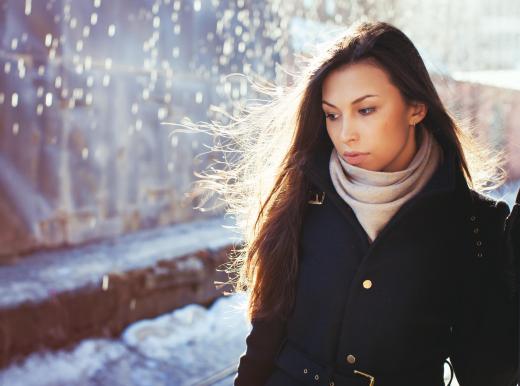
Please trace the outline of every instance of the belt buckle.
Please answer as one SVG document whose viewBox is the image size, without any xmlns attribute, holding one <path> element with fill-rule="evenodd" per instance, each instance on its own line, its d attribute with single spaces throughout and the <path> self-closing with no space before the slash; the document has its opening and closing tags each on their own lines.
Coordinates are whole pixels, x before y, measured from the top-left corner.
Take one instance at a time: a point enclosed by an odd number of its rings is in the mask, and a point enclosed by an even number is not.
<svg viewBox="0 0 520 386">
<path fill-rule="evenodd" d="M 356 374 L 359 374 L 368 378 L 369 378 L 370 381 L 369 386 L 374 386 L 375 384 L 375 377 L 366 373 L 356 370 L 354 370 L 355 375 Z"/>
</svg>

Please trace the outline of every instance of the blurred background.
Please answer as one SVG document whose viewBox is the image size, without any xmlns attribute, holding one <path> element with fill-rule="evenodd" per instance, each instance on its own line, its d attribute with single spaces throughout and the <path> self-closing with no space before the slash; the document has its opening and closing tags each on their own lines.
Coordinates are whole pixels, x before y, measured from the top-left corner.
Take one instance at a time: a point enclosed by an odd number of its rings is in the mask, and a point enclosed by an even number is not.
<svg viewBox="0 0 520 386">
<path fill-rule="evenodd" d="M 362 18 L 386 20 L 402 29 L 416 44 L 447 107 L 457 116 L 471 121 L 484 139 L 507 154 L 508 183 L 491 194 L 512 204 L 520 183 L 520 1 L 428 0 L 341 1 L 219 0 L 0 0 L 0 385 L 230 385 L 249 327 L 242 310 L 245 300 L 241 295 L 227 295 L 226 277 L 220 269 L 236 240 L 222 211 L 195 211 L 198 195 L 195 174 L 223 155 L 206 151 L 214 139 L 202 133 L 174 132 L 170 123 L 226 120 L 214 107 L 236 114 L 238 102 L 257 96 L 243 75 L 255 74 L 282 85 L 291 81 L 281 67 L 292 69 L 296 55 L 306 55 L 314 45 Z"/>
</svg>

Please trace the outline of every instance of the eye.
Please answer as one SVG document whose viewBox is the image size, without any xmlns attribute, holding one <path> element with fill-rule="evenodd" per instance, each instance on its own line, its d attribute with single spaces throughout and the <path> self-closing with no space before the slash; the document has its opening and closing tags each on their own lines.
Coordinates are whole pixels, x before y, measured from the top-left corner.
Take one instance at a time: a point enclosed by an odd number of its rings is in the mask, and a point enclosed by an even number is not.
<svg viewBox="0 0 520 386">
<path fill-rule="evenodd" d="M 338 118 L 334 117 L 335 114 L 329 114 L 325 113 L 326 120 L 327 119 L 329 119 L 330 121 L 334 121 Z"/>
<path fill-rule="evenodd" d="M 358 110 L 362 115 L 367 115 L 376 110 L 374 107 L 368 107 L 370 108 L 366 108 Z M 368 111 L 367 113 L 367 110 L 371 110 L 373 111 Z"/>
</svg>

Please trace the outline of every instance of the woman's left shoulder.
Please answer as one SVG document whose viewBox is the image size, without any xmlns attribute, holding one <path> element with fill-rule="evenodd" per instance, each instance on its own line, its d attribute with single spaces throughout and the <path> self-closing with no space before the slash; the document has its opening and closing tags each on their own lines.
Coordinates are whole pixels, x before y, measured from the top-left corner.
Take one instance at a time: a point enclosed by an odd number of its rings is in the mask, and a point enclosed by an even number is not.
<svg viewBox="0 0 520 386">
<path fill-rule="evenodd" d="M 495 198 L 487 194 L 470 189 L 470 193 L 472 197 L 472 207 L 475 216 L 480 216 L 481 219 L 485 221 L 488 220 L 494 220 L 503 222 L 510 213 L 510 208 L 507 202 L 501 199 Z"/>
</svg>

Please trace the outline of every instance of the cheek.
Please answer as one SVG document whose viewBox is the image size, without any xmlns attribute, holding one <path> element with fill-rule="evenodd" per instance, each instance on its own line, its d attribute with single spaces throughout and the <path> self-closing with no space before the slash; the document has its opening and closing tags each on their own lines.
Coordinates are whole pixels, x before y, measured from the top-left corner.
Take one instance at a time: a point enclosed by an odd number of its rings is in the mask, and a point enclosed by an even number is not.
<svg viewBox="0 0 520 386">
<path fill-rule="evenodd" d="M 407 127 L 405 117 L 403 118 L 402 114 L 398 113 L 394 113 L 385 115 L 378 126 L 378 138 L 384 138 L 385 141 L 389 143 L 400 143 L 405 141 L 407 133 Z"/>
<path fill-rule="evenodd" d="M 402 146 L 406 139 L 406 133 L 399 123 L 389 119 L 384 119 L 375 126 L 372 137 L 367 139 L 372 143 L 372 148 L 375 158 L 384 161 L 392 157 Z"/>
<path fill-rule="evenodd" d="M 326 128 L 328 135 L 334 145 L 337 145 L 338 143 L 338 138 L 339 134 L 337 129 L 333 127 L 330 126 L 332 125 L 327 125 Z"/>
</svg>

